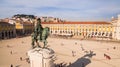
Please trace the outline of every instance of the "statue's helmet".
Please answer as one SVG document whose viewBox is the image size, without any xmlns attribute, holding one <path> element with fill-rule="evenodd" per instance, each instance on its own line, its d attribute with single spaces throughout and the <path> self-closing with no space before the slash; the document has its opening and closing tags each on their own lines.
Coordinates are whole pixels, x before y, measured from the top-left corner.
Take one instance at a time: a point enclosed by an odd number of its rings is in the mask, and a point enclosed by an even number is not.
<svg viewBox="0 0 120 67">
<path fill-rule="evenodd" d="M 41 23 L 41 19 L 39 18 L 36 20 Z"/>
</svg>

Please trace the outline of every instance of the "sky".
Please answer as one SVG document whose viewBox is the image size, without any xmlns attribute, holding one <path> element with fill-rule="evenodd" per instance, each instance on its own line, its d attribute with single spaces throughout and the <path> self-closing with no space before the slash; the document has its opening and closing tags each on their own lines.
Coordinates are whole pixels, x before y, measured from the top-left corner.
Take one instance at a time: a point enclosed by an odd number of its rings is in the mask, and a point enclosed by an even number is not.
<svg viewBox="0 0 120 67">
<path fill-rule="evenodd" d="M 9 18 L 16 14 L 28 14 L 37 16 L 41 17 L 39 16 L 44 16 L 57 17 L 65 20 L 76 21 L 99 21 L 97 20 L 104 21 L 110 21 L 112 16 L 118 16 L 116 15 L 120 14 L 120 0 L 0 0 L 0 18 Z"/>
</svg>

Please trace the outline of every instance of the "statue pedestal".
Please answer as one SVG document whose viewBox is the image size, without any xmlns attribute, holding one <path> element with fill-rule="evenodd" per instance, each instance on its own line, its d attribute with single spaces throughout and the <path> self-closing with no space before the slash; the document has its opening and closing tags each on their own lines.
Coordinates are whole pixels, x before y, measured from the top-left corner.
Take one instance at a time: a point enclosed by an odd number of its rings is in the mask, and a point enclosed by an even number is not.
<svg viewBox="0 0 120 67">
<path fill-rule="evenodd" d="M 54 59 L 55 55 L 53 50 L 48 48 L 45 49 L 41 48 L 35 48 L 33 49 L 28 51 L 28 54 L 30 62 L 30 67 L 54 67 Z"/>
</svg>

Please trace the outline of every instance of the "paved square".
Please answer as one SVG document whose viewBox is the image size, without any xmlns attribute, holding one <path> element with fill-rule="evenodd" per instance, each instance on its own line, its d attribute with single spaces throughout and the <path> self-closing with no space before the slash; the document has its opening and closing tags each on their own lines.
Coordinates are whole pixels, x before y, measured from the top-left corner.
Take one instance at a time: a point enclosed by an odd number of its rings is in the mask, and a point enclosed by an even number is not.
<svg viewBox="0 0 120 67">
<path fill-rule="evenodd" d="M 55 63 L 57 64 L 61 64 L 61 62 L 63 66 L 78 67 L 83 67 L 81 66 L 90 67 L 120 67 L 120 43 L 110 42 L 94 41 L 84 40 L 68 39 L 52 38 L 48 38 L 48 47 L 53 49 L 54 50 L 56 54 L 56 58 Z M 0 41 L 0 67 L 8 67 L 12 64 L 14 65 L 12 66 L 29 67 L 30 67 L 29 63 L 26 62 L 26 58 L 27 58 L 26 52 L 31 49 L 31 37 L 25 37 L 23 38 L 17 38 L 6 40 L 4 40 Z M 21 56 L 23 60 L 21 62 L 20 58 Z"/>
</svg>

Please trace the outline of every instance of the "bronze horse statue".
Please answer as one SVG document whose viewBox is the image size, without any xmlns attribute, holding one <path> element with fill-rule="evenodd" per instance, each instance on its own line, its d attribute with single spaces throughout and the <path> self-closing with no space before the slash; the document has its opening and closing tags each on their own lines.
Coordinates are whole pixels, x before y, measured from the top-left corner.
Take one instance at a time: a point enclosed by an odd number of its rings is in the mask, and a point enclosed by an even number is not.
<svg viewBox="0 0 120 67">
<path fill-rule="evenodd" d="M 35 47 L 42 47 L 39 45 L 39 42 L 43 42 L 44 44 L 43 48 L 45 48 L 47 44 L 48 43 L 46 39 L 48 38 L 49 35 L 49 31 L 50 31 L 49 27 L 46 27 L 42 29 L 41 35 L 40 33 L 36 35 L 35 32 L 32 34 L 32 48 L 35 48 Z M 35 42 L 37 46 L 35 46 Z M 38 41 L 40 41 L 38 42 Z"/>
</svg>

